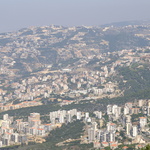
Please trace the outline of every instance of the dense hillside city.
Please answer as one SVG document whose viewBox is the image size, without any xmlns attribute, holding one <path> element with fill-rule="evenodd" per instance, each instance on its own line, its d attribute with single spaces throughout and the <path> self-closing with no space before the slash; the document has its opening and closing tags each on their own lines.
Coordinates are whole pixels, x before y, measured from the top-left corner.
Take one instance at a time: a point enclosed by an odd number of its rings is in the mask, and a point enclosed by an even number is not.
<svg viewBox="0 0 150 150">
<path fill-rule="evenodd" d="M 150 75 L 150 23 L 131 24 L 119 26 L 114 25 L 94 26 L 65 27 L 52 25 L 50 26 L 23 28 L 16 32 L 0 33 L 0 119 L 0 147 L 10 149 L 32 149 L 41 150 L 41 146 L 45 150 L 49 148 L 54 149 L 117 149 L 140 149 L 150 142 Z"/>
<path fill-rule="evenodd" d="M 77 109 L 52 111 L 46 116 L 49 118 L 49 122 L 42 124 L 41 119 L 40 113 L 31 113 L 28 117 L 26 122 L 21 119 L 13 120 L 15 119 L 7 114 L 3 116 L 1 131 L 2 135 L 0 143 L 1 147 L 4 145 L 11 145 L 24 143 L 27 145 L 32 142 L 39 143 L 47 142 L 49 144 L 53 140 L 50 138 L 57 138 L 53 142 L 53 146 L 60 149 L 65 146 L 71 145 L 71 143 L 75 145 L 78 143 L 83 144 L 93 144 L 89 145 L 89 149 L 93 147 L 97 149 L 101 148 L 114 149 L 118 149 L 118 150 L 131 148 L 135 149 L 139 149 L 145 146 L 150 140 L 150 101 L 144 100 L 140 100 L 138 101 L 134 101 L 134 103 L 129 102 L 122 106 L 114 105 L 107 105 L 106 111 L 94 111 L 93 113 L 77 111 Z M 69 130 L 68 129 L 62 130 L 62 133 L 58 131 L 57 132 L 58 128 L 63 128 L 65 123 L 69 128 L 75 124 L 77 125 Z M 31 148 L 36 149 L 42 149 L 42 144 Z M 54 135 L 50 135 L 53 130 L 55 133 Z M 75 133 L 72 136 L 71 132 Z M 62 139 L 60 141 L 60 134 Z M 44 138 L 48 136 L 47 140 Z M 48 149 L 53 147 L 47 147 Z"/>
</svg>

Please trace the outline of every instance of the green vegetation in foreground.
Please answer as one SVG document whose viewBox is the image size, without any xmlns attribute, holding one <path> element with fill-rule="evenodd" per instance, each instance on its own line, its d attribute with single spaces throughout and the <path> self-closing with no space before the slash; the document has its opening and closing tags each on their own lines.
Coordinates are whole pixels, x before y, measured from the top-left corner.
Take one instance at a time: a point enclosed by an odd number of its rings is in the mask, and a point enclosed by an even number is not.
<svg viewBox="0 0 150 150">
<path fill-rule="evenodd" d="M 150 150 L 150 145 L 147 145 L 147 146 L 141 149 L 142 150 Z"/>
</svg>

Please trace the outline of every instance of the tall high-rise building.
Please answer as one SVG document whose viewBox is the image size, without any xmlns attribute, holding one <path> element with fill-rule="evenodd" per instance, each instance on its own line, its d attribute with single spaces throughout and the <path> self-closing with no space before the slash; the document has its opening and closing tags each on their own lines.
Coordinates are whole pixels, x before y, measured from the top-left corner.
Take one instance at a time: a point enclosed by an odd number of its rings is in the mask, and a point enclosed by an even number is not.
<svg viewBox="0 0 150 150">
<path fill-rule="evenodd" d="M 97 130 L 97 123 L 96 122 L 92 122 L 92 128 L 95 130 Z"/>
<path fill-rule="evenodd" d="M 145 117 L 139 117 L 139 121 L 140 125 L 141 128 L 145 127 L 145 126 L 147 123 L 147 118 Z"/>
<path fill-rule="evenodd" d="M 63 113 L 61 115 L 60 113 L 59 119 L 60 124 L 61 123 L 65 123 L 65 121 Z"/>
<path fill-rule="evenodd" d="M 77 120 L 81 120 L 81 112 L 77 112 Z"/>
<path fill-rule="evenodd" d="M 143 100 L 139 100 L 139 104 L 138 102 L 139 107 L 142 107 L 144 105 L 145 101 Z"/>
<path fill-rule="evenodd" d="M 115 132 L 110 132 L 110 138 L 109 142 L 115 142 Z"/>
<path fill-rule="evenodd" d="M 126 131 L 127 135 L 130 135 L 132 126 L 131 123 L 126 123 Z"/>
<path fill-rule="evenodd" d="M 130 107 L 126 106 L 124 108 L 124 115 L 130 114 L 129 113 L 129 108 Z"/>
<path fill-rule="evenodd" d="M 86 112 L 85 115 L 85 119 L 89 118 L 89 112 Z"/>
<path fill-rule="evenodd" d="M 67 122 L 71 122 L 72 120 L 72 118 L 70 113 L 69 111 L 66 117 L 67 121 Z"/>
<path fill-rule="evenodd" d="M 133 103 L 129 102 L 124 105 L 128 107 L 128 108 L 132 108 Z"/>
<path fill-rule="evenodd" d="M 150 116 L 150 106 L 148 106 L 147 109 L 147 115 Z"/>
<path fill-rule="evenodd" d="M 114 114 L 118 113 L 118 106 L 117 105 L 113 105 L 112 110 L 112 114 L 116 115 Z"/>
<path fill-rule="evenodd" d="M 150 100 L 148 100 L 148 105 L 150 108 Z"/>
<path fill-rule="evenodd" d="M 135 137 L 138 135 L 138 129 L 136 125 L 133 125 L 132 130 L 132 136 Z"/>
<path fill-rule="evenodd" d="M 96 116 L 97 117 L 100 119 L 102 118 L 102 112 L 100 111 L 94 111 L 94 113 Z"/>
<path fill-rule="evenodd" d="M 9 115 L 8 114 L 4 114 L 6 115 L 3 115 L 3 120 L 8 120 L 9 119 Z"/>
<path fill-rule="evenodd" d="M 88 140 L 89 142 L 93 142 L 94 141 L 96 136 L 95 137 L 96 133 L 95 130 L 93 128 L 89 128 L 91 129 L 88 129 Z"/>
<path fill-rule="evenodd" d="M 77 109 L 74 109 L 70 110 L 70 113 L 72 117 L 77 115 Z"/>
<path fill-rule="evenodd" d="M 40 113 L 30 113 L 30 116 L 28 117 L 28 121 L 33 120 L 40 120 Z"/>
<path fill-rule="evenodd" d="M 111 132 L 109 131 L 115 131 L 116 129 L 116 124 L 109 122 L 107 124 L 107 131 Z"/>
<path fill-rule="evenodd" d="M 112 114 L 112 105 L 107 105 L 107 115 L 108 115 Z"/>
<path fill-rule="evenodd" d="M 100 128 L 103 127 L 104 123 L 104 120 L 102 119 L 101 118 L 99 122 Z"/>
<path fill-rule="evenodd" d="M 131 121 L 131 116 L 130 115 L 126 115 L 126 123 L 130 123 Z"/>
<path fill-rule="evenodd" d="M 37 126 L 41 124 L 40 115 L 39 113 L 30 113 L 30 116 L 28 118 L 29 125 L 30 127 Z"/>
</svg>

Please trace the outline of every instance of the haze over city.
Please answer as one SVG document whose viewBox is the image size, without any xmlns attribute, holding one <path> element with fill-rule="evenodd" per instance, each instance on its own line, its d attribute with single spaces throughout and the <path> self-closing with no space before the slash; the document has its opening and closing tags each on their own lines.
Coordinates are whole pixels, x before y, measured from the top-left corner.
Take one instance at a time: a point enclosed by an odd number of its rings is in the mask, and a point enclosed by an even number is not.
<svg viewBox="0 0 150 150">
<path fill-rule="evenodd" d="M 0 150 L 95 150 L 150 150 L 150 15 L 150 0 L 47 0 L 0 0 Z"/>
<path fill-rule="evenodd" d="M 51 24 L 67 26 L 81 26 L 79 25 L 95 26 L 107 23 L 122 21 L 139 20 L 149 20 L 150 9 L 149 8 L 150 4 L 149 0 L 120 0 L 78 0 L 74 1 L 64 0 L 22 0 L 4 0 L 0 2 L 0 17 L 1 21 L 0 28 L 0 32 L 14 31 L 24 27 L 35 26 L 51 25 Z"/>
</svg>

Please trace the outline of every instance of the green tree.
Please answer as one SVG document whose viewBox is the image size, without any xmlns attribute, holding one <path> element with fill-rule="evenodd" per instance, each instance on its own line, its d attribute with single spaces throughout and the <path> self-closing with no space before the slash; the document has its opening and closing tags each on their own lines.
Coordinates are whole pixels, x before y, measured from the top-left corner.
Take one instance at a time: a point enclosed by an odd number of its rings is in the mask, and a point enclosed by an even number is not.
<svg viewBox="0 0 150 150">
<path fill-rule="evenodd" d="M 148 144 L 147 146 L 141 149 L 142 150 L 150 150 L 150 145 Z"/>
</svg>

